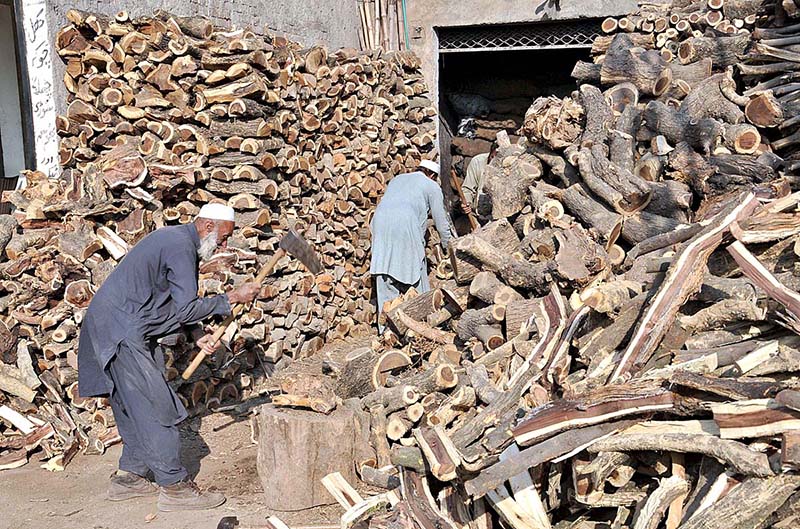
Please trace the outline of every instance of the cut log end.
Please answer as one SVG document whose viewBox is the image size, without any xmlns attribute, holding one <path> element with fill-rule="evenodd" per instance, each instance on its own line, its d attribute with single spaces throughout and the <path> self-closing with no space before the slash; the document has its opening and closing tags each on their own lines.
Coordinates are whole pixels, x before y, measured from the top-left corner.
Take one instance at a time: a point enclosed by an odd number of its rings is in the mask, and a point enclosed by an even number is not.
<svg viewBox="0 0 800 529">
<path fill-rule="evenodd" d="M 618 23 L 615 18 L 609 17 L 604 20 L 601 25 L 601 29 L 604 33 L 608 34 L 613 33 L 618 29 Z"/>
<path fill-rule="evenodd" d="M 780 103 L 770 91 L 759 95 L 751 99 L 745 107 L 745 116 L 750 123 L 759 127 L 770 128 L 776 127 L 782 123 L 784 119 L 783 110 Z"/>
<path fill-rule="evenodd" d="M 658 77 L 655 81 L 652 91 L 656 97 L 660 96 L 667 92 L 672 85 L 672 70 L 669 68 L 665 68 Z"/>
</svg>

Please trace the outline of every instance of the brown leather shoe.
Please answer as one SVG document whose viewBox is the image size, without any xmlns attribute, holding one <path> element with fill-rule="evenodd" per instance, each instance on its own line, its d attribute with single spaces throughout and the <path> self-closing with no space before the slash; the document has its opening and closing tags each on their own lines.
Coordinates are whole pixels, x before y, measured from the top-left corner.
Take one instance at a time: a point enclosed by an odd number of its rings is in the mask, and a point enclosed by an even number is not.
<svg viewBox="0 0 800 529">
<path fill-rule="evenodd" d="M 163 512 L 193 510 L 203 510 L 215 508 L 223 504 L 226 500 L 224 495 L 217 492 L 201 491 L 195 482 L 187 480 L 168 486 L 161 487 L 158 502 L 158 510 Z"/>
<path fill-rule="evenodd" d="M 158 488 L 152 483 L 143 477 L 135 474 L 123 471 L 116 471 L 111 477 L 111 482 L 108 491 L 108 500 L 113 501 L 122 501 L 135 498 L 155 496 L 158 492 Z"/>
</svg>

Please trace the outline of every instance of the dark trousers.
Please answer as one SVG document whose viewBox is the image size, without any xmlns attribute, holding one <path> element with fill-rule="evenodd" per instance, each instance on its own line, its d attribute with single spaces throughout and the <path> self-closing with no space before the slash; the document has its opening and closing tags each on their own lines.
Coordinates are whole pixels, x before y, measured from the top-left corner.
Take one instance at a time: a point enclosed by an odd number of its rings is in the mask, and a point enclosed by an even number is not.
<svg viewBox="0 0 800 529">
<path fill-rule="evenodd" d="M 143 347 L 122 342 L 117 354 L 109 364 L 108 370 L 114 385 L 110 398 L 111 406 L 123 444 L 123 450 L 119 462 L 119 469 L 142 476 L 152 471 L 157 485 L 164 486 L 174 484 L 187 478 L 189 474 L 180 461 L 180 437 L 177 425 L 187 414 L 164 377 L 163 352 L 154 344 Z"/>
</svg>

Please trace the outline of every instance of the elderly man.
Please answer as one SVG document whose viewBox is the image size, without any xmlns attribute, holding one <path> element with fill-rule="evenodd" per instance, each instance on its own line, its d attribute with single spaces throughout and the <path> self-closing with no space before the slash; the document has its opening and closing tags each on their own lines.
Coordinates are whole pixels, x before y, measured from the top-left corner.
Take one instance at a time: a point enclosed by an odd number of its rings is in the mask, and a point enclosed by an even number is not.
<svg viewBox="0 0 800 529">
<path fill-rule="evenodd" d="M 259 285 L 249 282 L 226 294 L 203 298 L 198 298 L 198 259 L 208 260 L 218 248 L 225 248 L 234 227 L 234 212 L 230 207 L 219 204 L 207 204 L 201 208 L 198 218 L 188 225 L 166 227 L 149 234 L 132 249 L 107 279 L 92 299 L 81 328 L 78 358 L 79 366 L 79 390 L 82 397 L 109 395 L 113 413 L 124 444 L 119 463 L 119 471 L 112 476 L 108 499 L 116 501 L 158 494 L 158 509 L 164 511 L 205 509 L 220 506 L 225 500 L 223 494 L 199 491 L 181 462 L 178 424 L 188 416 L 185 408 L 164 377 L 164 356 L 157 339 L 175 333 L 185 326 L 215 315 L 229 315 L 233 304 L 253 301 L 259 291 Z M 207 353 L 213 353 L 218 344 L 208 334 L 196 342 Z M 145 478 L 149 472 L 153 474 L 157 487 Z"/>
<path fill-rule="evenodd" d="M 439 172 L 439 164 L 429 160 L 423 160 L 416 172 L 401 174 L 391 180 L 382 199 L 377 207 L 371 224 L 372 240 L 372 253 L 370 271 L 376 282 L 378 310 L 382 312 L 384 303 L 397 297 L 412 287 L 421 293 L 430 290 L 425 253 L 425 238 L 428 215 L 432 216 L 441 239 L 442 246 L 446 251 L 451 234 L 449 221 L 445 210 L 442 191 L 436 182 Z M 383 326 L 379 325 L 379 330 L 383 332 Z"/>
<path fill-rule="evenodd" d="M 462 209 L 465 214 L 480 213 L 480 207 L 481 199 L 484 195 L 483 189 L 485 169 L 493 159 L 497 151 L 497 144 L 493 143 L 489 153 L 480 154 L 474 157 L 470 162 L 468 166 L 466 176 L 463 183 L 462 188 L 466 203 L 462 205 Z"/>
</svg>

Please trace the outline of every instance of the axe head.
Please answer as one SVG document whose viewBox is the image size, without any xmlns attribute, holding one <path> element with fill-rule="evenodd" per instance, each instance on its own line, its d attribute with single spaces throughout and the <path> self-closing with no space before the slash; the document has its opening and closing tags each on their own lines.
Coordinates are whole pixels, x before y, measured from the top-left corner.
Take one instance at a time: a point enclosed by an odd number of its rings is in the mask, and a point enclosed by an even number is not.
<svg viewBox="0 0 800 529">
<path fill-rule="evenodd" d="M 238 518 L 235 516 L 224 516 L 219 522 L 216 529 L 235 529 L 239 524 Z"/>
<path fill-rule="evenodd" d="M 285 234 L 279 243 L 279 247 L 303 263 L 312 274 L 317 274 L 322 271 L 322 265 L 316 253 L 307 242 L 303 239 L 301 235 L 291 228 Z"/>
</svg>

